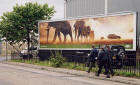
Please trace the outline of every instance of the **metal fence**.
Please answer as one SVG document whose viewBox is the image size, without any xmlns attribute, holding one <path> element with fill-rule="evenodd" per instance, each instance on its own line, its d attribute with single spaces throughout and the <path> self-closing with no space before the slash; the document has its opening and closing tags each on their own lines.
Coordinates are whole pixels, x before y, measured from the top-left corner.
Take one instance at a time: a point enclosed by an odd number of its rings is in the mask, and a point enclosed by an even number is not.
<svg viewBox="0 0 140 85">
<path fill-rule="evenodd" d="M 120 68 L 119 69 L 115 68 L 114 67 L 114 71 L 122 73 L 127 73 L 128 75 L 132 74 L 135 75 L 140 76 L 140 60 L 138 59 L 132 58 L 130 58 L 126 61 L 129 61 Z"/>
<path fill-rule="evenodd" d="M 114 62 L 112 66 L 114 71 L 116 74 L 117 75 L 131 76 L 140 77 L 140 59 L 133 58 L 129 58 L 125 61 L 127 61 L 125 64 L 124 62 L 120 68 L 117 64 L 116 62 L 114 65 Z M 86 60 L 85 62 L 86 59 L 83 59 L 83 61 L 85 61 L 84 63 L 81 63 L 77 62 L 77 59 L 74 63 L 74 66 L 78 68 L 75 69 L 85 70 L 85 72 L 88 68 L 87 64 L 86 66 Z M 98 69 L 97 61 L 95 64 L 95 68 L 94 66 L 92 69 L 93 72 L 97 72 L 99 68 Z"/>
</svg>

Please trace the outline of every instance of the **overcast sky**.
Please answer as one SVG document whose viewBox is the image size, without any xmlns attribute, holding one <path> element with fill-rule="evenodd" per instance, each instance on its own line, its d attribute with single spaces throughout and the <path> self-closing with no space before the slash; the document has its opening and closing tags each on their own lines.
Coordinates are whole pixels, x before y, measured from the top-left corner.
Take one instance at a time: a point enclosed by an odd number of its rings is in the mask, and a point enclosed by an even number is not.
<svg viewBox="0 0 140 85">
<path fill-rule="evenodd" d="M 13 6 L 15 6 L 17 4 L 22 5 L 20 4 L 24 4 L 28 2 L 36 2 L 40 4 L 48 3 L 49 6 L 54 6 L 55 8 L 56 13 L 55 14 L 53 18 L 54 19 L 60 19 L 64 18 L 64 0 L 0 0 L 0 16 L 2 16 L 4 12 L 7 12 L 12 11 Z"/>
</svg>

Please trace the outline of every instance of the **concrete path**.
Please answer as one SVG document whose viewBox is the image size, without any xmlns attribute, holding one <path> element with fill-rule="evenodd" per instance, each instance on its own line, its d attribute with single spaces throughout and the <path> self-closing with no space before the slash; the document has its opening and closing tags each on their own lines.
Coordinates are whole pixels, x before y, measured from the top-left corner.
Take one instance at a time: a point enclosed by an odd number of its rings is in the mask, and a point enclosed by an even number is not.
<svg viewBox="0 0 140 85">
<path fill-rule="evenodd" d="M 29 68 L 30 67 L 17 66 L 8 64 L 4 64 L 0 63 L 0 85 L 128 85 L 126 84 L 110 81 L 100 80 L 86 77 L 75 75 L 61 73 L 48 71 L 39 69 Z"/>
</svg>

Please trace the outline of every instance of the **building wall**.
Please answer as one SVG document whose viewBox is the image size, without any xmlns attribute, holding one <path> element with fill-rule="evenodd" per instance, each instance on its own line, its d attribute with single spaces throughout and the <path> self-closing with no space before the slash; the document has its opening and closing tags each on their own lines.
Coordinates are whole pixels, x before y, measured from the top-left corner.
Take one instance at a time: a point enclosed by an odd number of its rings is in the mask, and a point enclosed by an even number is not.
<svg viewBox="0 0 140 85">
<path fill-rule="evenodd" d="M 134 11 L 134 9 L 132 1 L 136 1 L 134 0 L 108 0 L 108 12 L 111 13 L 125 11 Z"/>
<path fill-rule="evenodd" d="M 105 8 L 104 4 L 104 0 L 67 0 L 66 7 L 66 16 L 67 18 L 71 17 L 75 17 L 88 15 L 103 14 L 104 12 L 104 6 Z"/>
<path fill-rule="evenodd" d="M 70 17 L 86 16 L 88 15 L 103 14 L 104 14 L 105 5 L 103 4 L 105 4 L 105 0 L 67 0 L 66 5 L 66 14 L 67 18 Z M 107 0 L 108 2 L 108 13 L 113 13 L 117 12 L 130 11 L 140 12 L 140 0 Z"/>
</svg>

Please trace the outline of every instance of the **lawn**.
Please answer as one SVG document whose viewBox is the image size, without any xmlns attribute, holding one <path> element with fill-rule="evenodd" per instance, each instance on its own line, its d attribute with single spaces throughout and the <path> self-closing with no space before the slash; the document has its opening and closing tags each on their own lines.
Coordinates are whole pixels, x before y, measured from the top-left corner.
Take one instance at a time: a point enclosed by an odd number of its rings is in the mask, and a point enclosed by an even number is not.
<svg viewBox="0 0 140 85">
<path fill-rule="evenodd" d="M 40 48 L 80 48 L 85 49 L 83 48 L 88 49 L 89 48 L 90 49 L 92 45 L 93 44 L 47 44 L 45 45 L 40 45 Z M 123 46 L 127 49 L 133 49 L 133 45 L 131 44 L 120 44 Z M 99 45 L 95 45 L 95 47 L 99 48 Z M 101 44 L 100 46 L 102 46 Z"/>
</svg>

